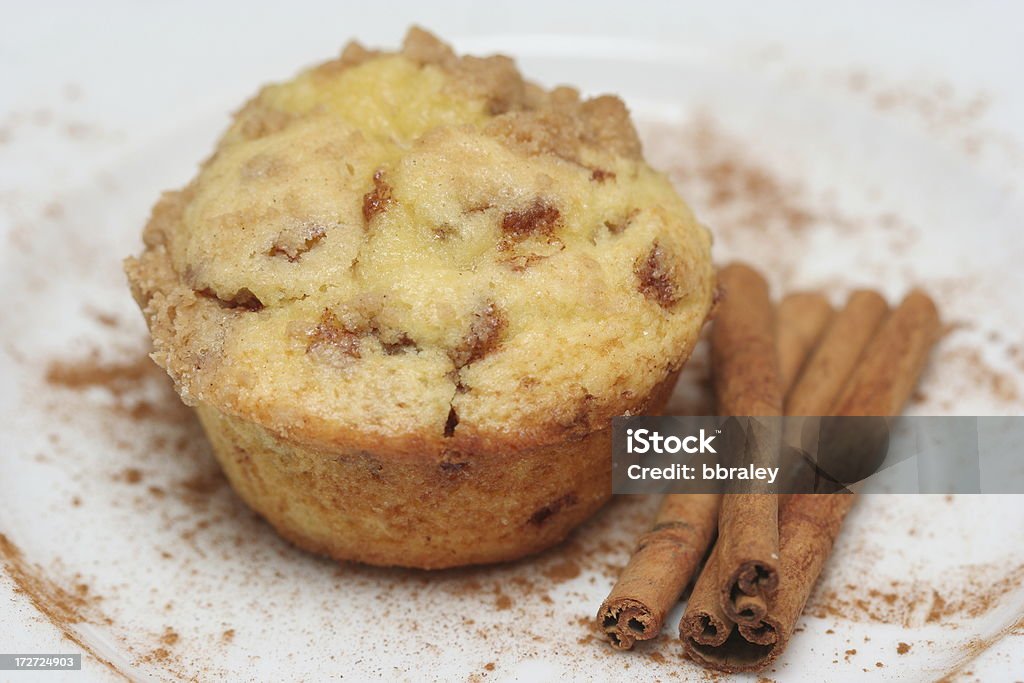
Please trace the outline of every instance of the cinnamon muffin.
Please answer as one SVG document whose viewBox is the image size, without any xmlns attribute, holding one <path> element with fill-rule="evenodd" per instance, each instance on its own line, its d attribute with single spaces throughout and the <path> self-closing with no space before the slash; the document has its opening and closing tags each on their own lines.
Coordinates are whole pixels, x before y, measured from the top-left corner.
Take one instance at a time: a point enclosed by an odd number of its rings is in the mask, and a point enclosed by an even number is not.
<svg viewBox="0 0 1024 683">
<path fill-rule="evenodd" d="M 524 80 L 508 57 L 456 57 L 448 46 L 414 28 L 398 53 L 373 52 L 351 43 L 340 56 L 283 84 L 268 86 L 245 105 L 191 184 L 160 199 L 143 234 L 145 250 L 125 263 L 131 287 L 152 331 L 154 360 L 171 375 L 183 400 L 195 408 L 227 476 L 240 495 L 285 537 L 314 552 L 376 564 L 433 568 L 508 560 L 551 546 L 610 497 L 610 420 L 614 415 L 660 411 L 709 311 L 714 287 L 709 237 L 664 177 L 647 166 L 625 106 L 614 96 L 583 100 L 572 88 L 543 89 Z"/>
</svg>

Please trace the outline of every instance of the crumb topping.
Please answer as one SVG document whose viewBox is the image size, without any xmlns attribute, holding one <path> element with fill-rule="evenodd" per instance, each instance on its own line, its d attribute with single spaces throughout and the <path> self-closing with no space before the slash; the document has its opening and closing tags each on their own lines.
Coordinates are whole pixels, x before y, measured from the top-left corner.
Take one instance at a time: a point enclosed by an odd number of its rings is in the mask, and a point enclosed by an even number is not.
<svg viewBox="0 0 1024 683">
<path fill-rule="evenodd" d="M 511 211 L 504 214 L 501 223 L 501 230 L 508 239 L 515 241 L 521 240 L 529 236 L 547 236 L 553 234 L 559 223 L 561 215 L 558 209 L 554 206 L 541 199 L 536 199 L 531 205 L 524 209 Z M 498 248 L 507 248 L 507 242 L 502 242 Z"/>
<path fill-rule="evenodd" d="M 357 359 L 361 357 L 360 350 L 360 335 L 357 330 L 351 329 L 331 310 L 325 309 L 319 321 L 307 336 L 306 353 L 337 363 L 338 356 Z"/>
<path fill-rule="evenodd" d="M 145 252 L 126 264 L 132 290 L 147 316 L 154 340 L 154 356 L 169 372 L 187 403 L 206 403 L 269 426 L 329 433 L 355 429 L 388 434 L 400 429 L 450 442 L 508 433 L 517 425 L 538 424 L 518 436 L 521 443 L 589 430 L 627 407 L 622 396 L 643 397 L 686 358 L 711 305 L 713 283 L 708 236 L 664 177 L 647 166 L 625 104 L 613 96 L 584 99 L 572 88 L 543 89 L 524 80 L 510 58 L 457 56 L 446 44 L 420 29 L 411 30 L 399 52 L 379 52 L 352 43 L 335 59 L 279 84 L 266 86 L 236 114 L 235 121 L 191 184 L 159 201 L 144 232 Z M 566 414 L 564 390 L 576 386 L 589 397 L 583 417 Z"/>
<path fill-rule="evenodd" d="M 290 262 L 296 262 L 304 254 L 320 243 L 327 233 L 327 227 L 316 223 L 306 223 L 297 225 L 284 229 L 275 240 L 267 255 L 274 256 L 283 256 Z"/>
<path fill-rule="evenodd" d="M 392 197 L 391 187 L 384 181 L 384 176 L 383 171 L 379 170 L 374 173 L 372 180 L 374 188 L 363 196 L 362 212 L 365 223 L 368 225 L 375 216 L 386 210 L 393 200 Z"/>
<path fill-rule="evenodd" d="M 637 264 L 635 270 L 639 283 L 639 290 L 645 296 L 655 301 L 664 308 L 670 308 L 678 301 L 678 287 L 676 281 L 676 265 L 666 254 L 661 245 L 655 242 L 646 257 Z"/>
<path fill-rule="evenodd" d="M 503 311 L 492 302 L 490 302 L 474 311 L 470 323 L 469 330 L 458 346 L 452 349 L 449 354 L 456 369 L 461 368 L 483 358 L 497 349 L 501 340 L 501 336 L 507 325 L 507 320 Z"/>
</svg>

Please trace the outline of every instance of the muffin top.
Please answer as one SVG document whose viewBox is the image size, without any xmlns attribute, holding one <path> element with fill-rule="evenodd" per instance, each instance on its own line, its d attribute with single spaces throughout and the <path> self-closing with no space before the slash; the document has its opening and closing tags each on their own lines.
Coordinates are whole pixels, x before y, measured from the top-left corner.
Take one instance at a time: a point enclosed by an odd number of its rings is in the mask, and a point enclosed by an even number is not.
<svg viewBox="0 0 1024 683">
<path fill-rule="evenodd" d="M 530 448 L 605 427 L 612 416 L 642 408 L 649 392 L 687 359 L 711 306 L 714 285 L 709 237 L 664 177 L 647 166 L 626 108 L 617 97 L 585 99 L 564 86 L 548 91 L 525 81 L 507 57 L 461 57 L 422 29 L 412 29 L 398 53 L 374 52 L 351 43 L 337 59 L 306 71 L 287 83 L 267 86 L 239 111 L 212 155 L 185 189 L 163 195 L 144 232 L 145 251 L 125 264 L 135 297 L 144 308 L 154 340 L 154 359 L 170 373 L 186 403 L 205 403 L 299 441 L 405 453 L 482 447 Z"/>
</svg>

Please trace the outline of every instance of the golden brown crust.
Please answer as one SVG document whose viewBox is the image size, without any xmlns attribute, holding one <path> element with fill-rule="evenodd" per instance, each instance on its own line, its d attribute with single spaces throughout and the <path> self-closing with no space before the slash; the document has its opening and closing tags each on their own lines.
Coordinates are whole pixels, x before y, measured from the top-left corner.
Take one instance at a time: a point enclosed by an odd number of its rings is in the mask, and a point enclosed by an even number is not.
<svg viewBox="0 0 1024 683">
<path fill-rule="evenodd" d="M 344 190 L 325 196 L 298 182 L 298 164 L 310 165 L 322 154 L 328 169 L 356 165 L 366 137 L 349 132 L 333 143 L 324 114 L 291 111 L 287 117 L 265 116 L 270 108 L 313 89 L 329 89 L 337 74 L 368 66 L 416 78 L 391 58 L 354 45 L 329 69 L 321 67 L 289 92 L 273 85 L 248 104 L 198 178 L 181 192 L 167 193 L 155 208 L 144 234 L 146 252 L 126 265 L 133 291 L 146 314 L 155 341 L 154 359 L 170 373 L 187 404 L 204 403 L 304 442 L 378 445 L 384 436 L 397 455 L 475 448 L 535 448 L 602 425 L 615 415 L 637 411 L 638 398 L 679 366 L 693 344 L 709 307 L 713 284 L 705 235 L 667 184 L 638 161 L 639 145 L 625 109 L 614 97 L 583 101 L 568 87 L 547 93 L 527 86 L 508 60 L 458 58 L 438 39 L 413 29 L 400 53 L 420 65 L 433 65 L 461 77 L 436 86 L 500 96 L 509 106 L 503 115 L 484 114 L 478 139 L 463 128 L 441 126 L 413 145 L 440 148 L 466 176 L 455 180 L 454 193 L 470 188 L 459 224 L 435 218 L 430 237 L 442 253 L 417 276 L 439 279 L 438 296 L 457 294 L 450 304 L 429 301 L 430 280 L 393 286 L 396 263 L 376 262 L 374 254 L 395 254 L 393 246 L 374 246 L 419 218 L 409 192 L 411 169 L 428 166 L 434 157 L 411 158 L 407 169 L 368 164 L 366 182 L 353 177 L 351 217 L 329 217 Z M 556 186 L 513 197 L 499 185 L 475 187 L 474 157 L 459 158 L 454 150 L 467 144 L 483 144 L 499 168 L 526 162 L 522 184 L 559 181 L 601 209 L 595 234 L 591 216 L 576 216 L 572 197 Z M 335 386 L 357 390 L 389 375 L 395 383 L 359 397 L 370 413 L 354 407 L 347 422 L 332 396 Z M 584 379 L 561 363 L 560 353 L 593 357 Z M 273 199 L 263 203 L 206 205 L 230 193 Z M 444 269 L 451 259 L 465 261 L 464 248 L 487 249 L 455 273 Z M 466 220 L 495 233 L 485 239 L 467 233 Z M 486 136 L 502 138 L 509 150 L 486 148 Z M 273 145 L 302 148 L 293 159 Z M 474 285 L 463 273 L 475 272 L 489 278 Z M 267 141 L 246 141 L 253 125 Z M 429 395 L 407 390 L 417 384 L 431 386 Z M 592 169 L 583 159 L 606 159 Z M 544 292 L 535 302 L 528 292 Z"/>
<path fill-rule="evenodd" d="M 611 497 L 611 427 L 587 433 L 583 438 L 514 453 L 516 467 L 509 467 L 510 452 L 496 451 L 450 452 L 430 457 L 396 459 L 387 451 L 356 448 L 312 448 L 275 436 L 259 426 L 232 418 L 202 404 L 197 411 L 220 463 L 236 491 L 284 537 L 306 550 L 341 560 L 434 569 L 511 560 L 543 550 L 558 542 Z M 639 404 L 644 413 L 657 414 L 665 404 L 678 376 L 674 372 Z"/>
</svg>

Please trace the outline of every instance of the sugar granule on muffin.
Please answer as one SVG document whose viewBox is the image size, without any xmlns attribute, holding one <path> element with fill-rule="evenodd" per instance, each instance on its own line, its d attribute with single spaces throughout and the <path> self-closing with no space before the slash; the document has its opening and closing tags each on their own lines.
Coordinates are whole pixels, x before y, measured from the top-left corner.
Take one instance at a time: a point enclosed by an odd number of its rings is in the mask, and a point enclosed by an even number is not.
<svg viewBox="0 0 1024 683">
<path fill-rule="evenodd" d="M 428 567 L 511 559 L 553 544 L 609 497 L 609 420 L 617 414 L 658 411 L 708 315 L 714 286 L 709 237 L 663 175 L 647 167 L 626 107 L 614 96 L 582 100 L 572 88 L 544 89 L 524 81 L 508 57 L 462 57 L 422 30 L 412 29 L 398 53 L 375 52 L 350 44 L 340 58 L 306 71 L 287 83 L 266 87 L 242 108 L 212 155 L 185 189 L 163 195 L 144 231 L 145 251 L 125 264 L 132 289 L 150 324 L 156 361 L 170 373 L 184 401 L 196 408 L 226 473 L 239 493 L 285 535 L 304 547 L 340 558 Z"/>
</svg>

